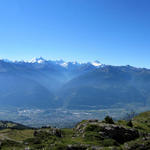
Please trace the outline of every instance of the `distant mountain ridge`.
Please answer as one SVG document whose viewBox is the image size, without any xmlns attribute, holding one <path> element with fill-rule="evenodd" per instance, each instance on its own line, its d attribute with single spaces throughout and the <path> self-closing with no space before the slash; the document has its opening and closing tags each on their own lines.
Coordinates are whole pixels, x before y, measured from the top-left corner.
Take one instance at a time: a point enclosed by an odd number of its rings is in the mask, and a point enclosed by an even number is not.
<svg viewBox="0 0 150 150">
<path fill-rule="evenodd" d="M 42 57 L 37 57 L 36 59 L 36 57 L 28 61 L 22 60 L 18 60 L 20 61 L 16 60 L 14 61 L 6 59 L 0 59 L 0 61 L 11 63 L 17 63 L 15 64 L 20 63 L 18 64 L 25 63 L 33 63 L 33 64 L 35 63 L 40 64 L 51 63 L 59 65 L 63 67 L 66 67 L 66 64 L 68 67 L 68 63 L 69 64 L 77 65 L 90 64 L 96 67 L 96 66 L 98 67 L 102 65 L 98 60 L 97 60 L 93 62 L 89 62 L 85 63 L 87 62 L 83 63 L 75 61 L 69 61 L 67 62 L 61 59 L 62 60 L 47 60 Z"/>
<path fill-rule="evenodd" d="M 150 71 L 149 69 L 132 67 L 133 66 L 114 66 L 101 64 L 99 61 L 85 63 L 71 62 L 66 62 L 62 60 L 54 61 L 50 60 L 46 60 L 40 57 L 41 58 L 36 58 L 29 61 L 18 61 L 0 60 L 0 106 L 6 106 L 4 105 L 23 107 L 36 107 L 45 108 L 64 107 L 74 109 L 79 108 L 84 109 L 89 107 L 98 106 L 110 106 L 118 104 L 139 103 L 142 105 L 148 105 L 150 102 Z"/>
</svg>

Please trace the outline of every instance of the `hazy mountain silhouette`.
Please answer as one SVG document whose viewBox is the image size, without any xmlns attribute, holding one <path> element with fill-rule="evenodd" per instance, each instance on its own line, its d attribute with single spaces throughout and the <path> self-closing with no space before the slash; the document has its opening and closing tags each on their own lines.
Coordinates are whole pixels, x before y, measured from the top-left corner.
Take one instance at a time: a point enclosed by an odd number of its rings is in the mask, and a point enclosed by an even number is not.
<svg viewBox="0 0 150 150">
<path fill-rule="evenodd" d="M 42 107 L 59 107 L 61 106 L 69 108 L 85 108 L 91 106 L 99 106 L 97 105 L 110 106 L 115 105 L 119 103 L 125 104 L 130 103 L 140 103 L 143 105 L 149 104 L 150 78 L 150 71 L 149 69 L 130 67 L 132 66 L 115 66 L 101 65 L 98 61 L 93 63 L 85 63 L 69 62 L 67 63 L 62 60 L 60 61 L 47 61 L 42 58 L 38 58 L 28 62 L 20 61 L 22 62 L 14 62 L 2 60 L 0 62 L 0 105 L 2 106 L 6 105 L 17 106 Z"/>
</svg>

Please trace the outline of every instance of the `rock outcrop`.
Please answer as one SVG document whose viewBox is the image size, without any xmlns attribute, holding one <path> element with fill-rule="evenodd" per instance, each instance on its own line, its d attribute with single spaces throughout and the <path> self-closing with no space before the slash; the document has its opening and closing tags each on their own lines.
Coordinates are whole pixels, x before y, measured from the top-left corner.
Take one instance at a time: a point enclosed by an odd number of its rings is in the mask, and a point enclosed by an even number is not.
<svg viewBox="0 0 150 150">
<path fill-rule="evenodd" d="M 128 128 L 126 127 L 113 124 L 107 124 L 102 122 L 94 121 L 88 120 L 90 121 L 84 121 L 77 125 L 75 129 L 76 133 L 75 137 L 76 136 L 82 136 L 84 138 L 86 137 L 86 133 L 96 133 L 96 136 L 100 138 L 101 140 L 106 139 L 112 139 L 121 144 L 125 143 L 125 142 L 133 140 L 139 137 L 139 134 L 137 130 L 133 128 Z"/>
<path fill-rule="evenodd" d="M 62 137 L 62 134 L 60 129 L 56 128 L 44 128 L 46 129 L 43 128 L 38 130 L 37 129 L 34 133 L 35 138 L 37 136 L 51 136 Z"/>
</svg>

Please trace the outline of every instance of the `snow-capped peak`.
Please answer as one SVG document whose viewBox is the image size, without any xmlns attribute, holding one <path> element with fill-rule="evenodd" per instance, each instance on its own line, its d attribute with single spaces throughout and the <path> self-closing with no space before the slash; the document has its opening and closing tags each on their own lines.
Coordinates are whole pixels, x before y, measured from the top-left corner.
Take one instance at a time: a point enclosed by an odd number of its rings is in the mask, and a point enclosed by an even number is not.
<svg viewBox="0 0 150 150">
<path fill-rule="evenodd" d="M 46 60 L 44 58 L 40 57 L 38 58 L 34 58 L 29 61 L 29 63 L 40 63 L 40 64 L 45 62 Z"/>
<path fill-rule="evenodd" d="M 67 62 L 62 60 L 57 60 L 59 61 L 55 61 L 56 63 L 57 64 L 65 68 L 66 68 L 70 65 L 78 65 L 79 63 L 75 61 L 74 62 L 68 61 Z"/>
<path fill-rule="evenodd" d="M 102 67 L 105 66 L 98 61 L 90 62 L 82 62 L 72 61 L 56 60 L 47 60 L 41 57 L 36 57 L 30 60 L 31 61 L 25 60 L 19 60 L 21 61 L 15 60 L 12 61 L 10 60 L 0 58 L 0 62 L 1 61 L 12 63 L 18 64 L 25 63 L 29 63 L 38 65 L 39 63 L 40 67 L 46 64 L 48 65 L 52 65 L 53 64 L 57 66 L 60 66 L 67 69 L 67 68 L 78 67 L 85 65 L 91 65 L 96 68 Z"/>
<path fill-rule="evenodd" d="M 66 62 L 64 62 L 59 65 L 66 68 L 68 67 L 68 63 Z"/>
<path fill-rule="evenodd" d="M 95 61 L 91 63 L 93 66 L 98 67 L 102 65 L 99 61 Z"/>
</svg>

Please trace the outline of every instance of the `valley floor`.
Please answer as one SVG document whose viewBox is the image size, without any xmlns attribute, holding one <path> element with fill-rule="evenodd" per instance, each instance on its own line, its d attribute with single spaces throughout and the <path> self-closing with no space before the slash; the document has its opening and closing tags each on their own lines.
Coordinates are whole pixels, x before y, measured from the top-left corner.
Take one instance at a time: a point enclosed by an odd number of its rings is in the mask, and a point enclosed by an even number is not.
<svg viewBox="0 0 150 150">
<path fill-rule="evenodd" d="M 91 108 L 84 110 L 85 109 L 67 109 L 63 108 L 51 109 L 29 108 L 11 107 L 1 107 L 0 110 L 0 120 L 8 120 L 21 123 L 27 125 L 27 126 L 38 127 L 49 125 L 54 127 L 63 128 L 71 128 L 75 126 L 75 124 L 76 124 L 84 119 L 88 120 L 89 119 L 94 119 L 103 120 L 106 115 L 108 115 L 112 117 L 112 118 L 116 120 L 124 118 L 128 113 L 133 112 L 138 113 L 143 112 L 149 110 L 149 106 L 145 107 L 135 103 L 133 104 L 130 103 L 130 105 L 123 105 L 119 104 L 111 107 L 106 108 L 108 107 L 99 106 Z"/>
</svg>

